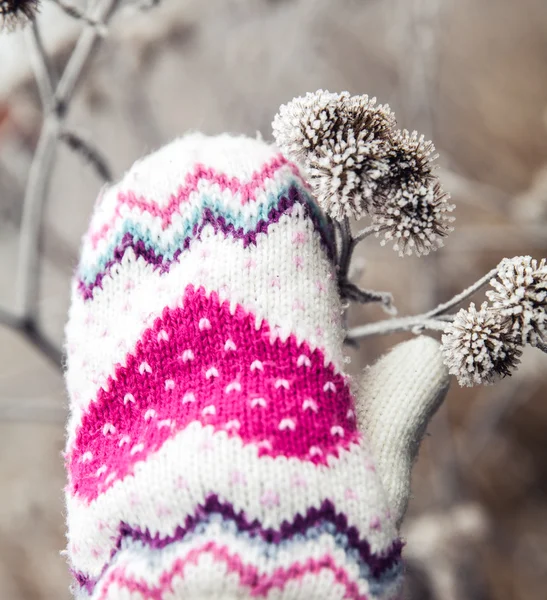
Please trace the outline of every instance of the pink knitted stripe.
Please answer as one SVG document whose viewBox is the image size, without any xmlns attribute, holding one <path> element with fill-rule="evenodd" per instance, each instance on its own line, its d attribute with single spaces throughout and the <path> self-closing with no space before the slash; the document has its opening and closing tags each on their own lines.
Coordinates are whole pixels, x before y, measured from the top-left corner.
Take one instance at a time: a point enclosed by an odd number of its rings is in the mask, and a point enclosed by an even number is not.
<svg viewBox="0 0 547 600">
<path fill-rule="evenodd" d="M 184 579 L 186 567 L 190 565 L 197 565 L 201 556 L 207 554 L 213 557 L 215 562 L 224 564 L 230 574 L 234 573 L 238 575 L 241 586 L 249 588 L 251 597 L 266 597 L 272 589 L 284 590 L 288 583 L 302 578 L 309 574 L 317 574 L 325 570 L 331 571 L 336 582 L 345 588 L 344 598 L 354 600 L 368 600 L 369 596 L 359 593 L 358 587 L 343 567 L 337 565 L 333 557 L 327 554 L 319 558 L 310 558 L 302 563 L 294 563 L 288 568 L 280 567 L 271 574 L 261 573 L 255 566 L 244 563 L 238 554 L 230 552 L 228 548 L 211 541 L 198 548 L 191 550 L 186 556 L 176 559 L 169 569 L 162 573 L 156 586 L 126 573 L 124 567 L 116 567 L 107 575 L 98 600 L 108 600 L 108 590 L 113 584 L 132 593 L 140 593 L 144 599 L 161 600 L 168 594 L 174 593 L 173 580 L 177 577 Z"/>
<path fill-rule="evenodd" d="M 326 465 L 328 455 L 338 456 L 338 450 L 358 441 L 351 394 L 342 375 L 336 373 L 332 365 L 326 366 L 323 353 L 317 349 L 312 352 L 305 342 L 300 345 L 292 334 L 283 342 L 265 321 L 257 328 L 255 317 L 239 306 L 231 314 L 229 302 L 221 303 L 216 292 L 208 296 L 203 289 L 196 290 L 191 285 L 185 291 L 182 307 L 165 310 L 137 344 L 136 349 L 117 370 L 84 416 L 68 459 L 72 492 L 90 500 L 133 471 L 134 465 L 159 449 L 164 442 L 195 420 L 256 445 L 261 455 L 296 457 L 303 460 Z"/>
<path fill-rule="evenodd" d="M 137 196 L 133 191 L 119 192 L 115 208 L 114 214 L 110 220 L 97 230 L 88 235 L 93 248 L 97 247 L 98 242 L 105 237 L 121 215 L 121 207 L 126 206 L 132 209 L 136 208 L 142 212 L 146 212 L 155 217 L 161 217 L 163 230 L 167 228 L 171 222 L 173 215 L 179 211 L 181 203 L 188 202 L 190 195 L 198 190 L 201 181 L 207 181 L 211 184 L 217 184 L 222 192 L 228 189 L 233 195 L 240 193 L 242 205 L 256 200 L 257 190 L 264 190 L 266 181 L 272 178 L 278 170 L 287 166 L 299 180 L 303 187 L 309 186 L 301 177 L 298 168 L 287 160 L 283 155 L 278 154 L 261 169 L 253 173 L 249 181 L 245 182 L 236 177 L 230 177 L 223 173 L 218 173 L 212 168 L 197 164 L 192 172 L 187 173 L 184 184 L 180 186 L 176 194 L 172 194 L 166 206 L 159 206 L 156 201 Z"/>
</svg>

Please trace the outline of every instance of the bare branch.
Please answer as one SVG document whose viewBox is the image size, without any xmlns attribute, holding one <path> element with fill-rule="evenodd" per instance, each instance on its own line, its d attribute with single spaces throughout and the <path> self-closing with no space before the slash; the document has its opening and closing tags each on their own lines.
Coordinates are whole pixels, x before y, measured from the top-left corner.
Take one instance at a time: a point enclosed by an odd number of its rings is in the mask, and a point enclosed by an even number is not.
<svg viewBox="0 0 547 600">
<path fill-rule="evenodd" d="M 351 301 L 363 304 L 370 303 L 381 303 L 385 311 L 389 314 L 396 314 L 397 312 L 393 304 L 393 297 L 391 293 L 387 292 L 380 292 L 372 290 L 365 290 L 361 289 L 354 284 L 348 281 L 345 281 L 340 283 L 340 293 L 342 297 Z"/>
<path fill-rule="evenodd" d="M 353 249 L 353 240 L 349 220 L 346 216 L 339 224 L 340 240 L 340 245 L 339 260 L 338 264 L 339 268 L 339 274 L 341 279 L 345 279 L 348 275 Z"/>
<path fill-rule="evenodd" d="M 445 331 L 448 322 L 435 319 L 429 319 L 424 315 L 414 316 L 385 320 L 356 327 L 348 331 L 346 339 L 350 342 L 377 335 L 383 335 L 401 332 L 411 332 L 418 334 L 424 330 Z"/>
<path fill-rule="evenodd" d="M 28 341 L 48 359 L 57 369 L 62 370 L 63 360 L 63 354 L 61 350 L 47 338 L 44 335 L 39 329 L 34 321 L 26 320 L 21 322 L 19 329 L 27 341 Z"/>
<path fill-rule="evenodd" d="M 67 64 L 57 87 L 55 95 L 62 114 L 66 111 L 76 88 L 88 65 L 93 55 L 97 48 L 100 36 L 96 27 L 91 28 L 87 28 L 82 32 Z M 121 0 L 101 0 L 90 13 L 90 19 L 98 23 L 106 23 L 119 4 Z"/>
<path fill-rule="evenodd" d="M 33 69 L 44 113 L 51 111 L 54 103 L 54 93 L 51 73 L 44 48 L 37 21 L 33 20 L 25 33 L 30 54 Z"/>
<path fill-rule="evenodd" d="M 468 298 L 495 277 L 498 271 L 496 267 L 483 276 L 476 282 L 465 290 L 458 294 L 448 301 L 425 313 L 415 316 L 411 316 L 369 324 L 349 330 L 347 337 L 348 340 L 355 340 L 375 335 L 386 334 L 405 331 L 420 331 L 426 329 L 441 331 L 445 330 L 447 324 L 453 319 L 453 315 L 445 315 L 444 313 Z"/>
<path fill-rule="evenodd" d="M 19 316 L 31 319 L 36 319 L 38 310 L 39 268 L 39 250 L 41 226 L 45 202 L 54 165 L 59 131 L 59 120 L 54 116 L 47 117 L 43 125 L 29 174 L 23 202 L 23 210 L 19 242 L 16 299 Z"/>
<path fill-rule="evenodd" d="M 107 161 L 98 148 L 92 145 L 92 142 L 83 138 L 82 135 L 69 130 L 63 129 L 60 134 L 60 139 L 67 144 L 69 148 L 81 156 L 88 164 L 89 162 L 101 179 L 106 182 L 112 182 L 112 173 Z"/>
<path fill-rule="evenodd" d="M 39 277 L 39 253 L 41 225 L 45 202 L 48 192 L 61 126 L 78 83 L 96 49 L 99 36 L 96 28 L 86 28 L 80 36 L 55 91 L 55 101 L 52 106 L 45 105 L 44 109 L 49 111 L 44 122 L 30 171 L 24 198 L 22 222 L 19 247 L 17 293 L 17 305 L 20 316 L 33 321 L 37 316 Z M 90 17 L 98 22 L 106 22 L 118 5 L 120 0 L 103 0 L 97 3 Z M 34 60 L 35 74 L 38 80 L 44 77 L 43 65 Z M 38 56 L 44 55 L 38 51 Z"/>
<path fill-rule="evenodd" d="M 369 225 L 371 226 L 366 227 L 359 232 L 357 234 L 354 238 L 354 243 L 356 244 L 360 242 L 371 235 L 379 231 L 379 230 L 378 226 L 374 225 Z"/>
<path fill-rule="evenodd" d="M 24 338 L 44 355 L 58 370 L 62 370 L 62 351 L 58 348 L 48 339 L 44 335 L 39 329 L 33 320 L 20 318 L 10 313 L 0 309 L 0 326 L 4 326 L 21 333 Z"/>
<path fill-rule="evenodd" d="M 104 37 L 107 33 L 107 30 L 104 24 L 93 19 L 78 7 L 64 0 L 51 0 L 64 12 L 71 17 L 84 23 L 89 26 L 96 28 L 99 35 Z"/>
<path fill-rule="evenodd" d="M 473 284 L 459 294 L 455 296 L 447 302 L 440 304 L 435 308 L 423 315 L 427 318 L 435 317 L 444 313 L 448 310 L 459 304 L 464 300 L 468 298 L 485 285 L 494 277 L 497 275 L 498 269 L 497 267 L 490 271 Z"/>
</svg>

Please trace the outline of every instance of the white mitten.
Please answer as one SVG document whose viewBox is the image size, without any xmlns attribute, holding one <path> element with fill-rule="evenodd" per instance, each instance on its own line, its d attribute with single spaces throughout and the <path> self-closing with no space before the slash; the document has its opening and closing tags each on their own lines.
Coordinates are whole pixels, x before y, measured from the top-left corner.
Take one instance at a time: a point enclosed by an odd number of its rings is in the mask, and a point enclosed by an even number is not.
<svg viewBox="0 0 547 600">
<path fill-rule="evenodd" d="M 240 137 L 191 135 L 176 141 L 135 164 L 121 182 L 107 189 L 98 201 L 75 280 L 67 336 L 68 362 L 67 381 L 71 402 L 67 447 L 68 552 L 80 599 L 223 599 L 268 598 L 282 600 L 388 599 L 398 597 L 403 571 L 398 530 L 407 503 L 411 465 L 427 422 L 447 387 L 447 375 L 435 341 L 424 337 L 402 344 L 366 372 L 357 395 L 343 371 L 341 304 L 333 258 L 334 234 L 315 202 L 299 168 L 265 142 Z"/>
</svg>

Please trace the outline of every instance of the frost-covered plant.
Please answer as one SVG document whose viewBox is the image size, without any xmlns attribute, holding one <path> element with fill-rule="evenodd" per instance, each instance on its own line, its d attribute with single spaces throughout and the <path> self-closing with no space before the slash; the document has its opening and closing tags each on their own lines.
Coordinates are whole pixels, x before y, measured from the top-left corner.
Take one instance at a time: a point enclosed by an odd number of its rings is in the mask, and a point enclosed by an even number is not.
<svg viewBox="0 0 547 600">
<path fill-rule="evenodd" d="M 317 200 L 324 210 L 334 219 L 350 216 L 359 217 L 370 211 L 374 193 L 389 170 L 386 148 L 395 120 L 388 106 L 376 105 L 376 100 L 367 96 L 351 96 L 346 92 L 336 94 L 320 90 L 297 99 L 281 107 L 272 124 L 274 136 L 280 148 L 289 156 L 302 164 L 306 169 Z"/>
<path fill-rule="evenodd" d="M 365 95 L 352 97 L 346 92 L 335 94 L 321 90 L 296 99 L 281 107 L 273 122 L 273 131 L 277 144 L 285 153 L 303 166 L 307 173 L 318 203 L 331 218 L 338 221 L 351 217 L 358 219 L 370 214 L 373 227 L 369 232 L 384 233 L 384 241 L 394 241 L 393 248 L 401 254 L 426 254 L 442 245 L 442 238 L 450 232 L 453 207 L 433 172 L 434 146 L 417 133 L 397 130 L 395 117 L 387 105 L 377 105 L 376 100 Z"/>
<path fill-rule="evenodd" d="M 419 256 L 428 254 L 431 250 L 435 250 L 443 245 L 443 238 L 451 229 L 448 224 L 454 219 L 449 215 L 453 205 L 447 203 L 448 194 L 444 193 L 438 181 L 431 180 L 424 184 L 417 182 L 409 185 L 405 184 L 393 189 L 372 212 L 372 221 L 377 235 L 383 232 L 384 236 L 382 244 L 393 241 L 393 247 L 401 256 L 413 254 Z"/>
<path fill-rule="evenodd" d="M 497 279 L 493 279 L 489 282 L 493 289 L 486 292 L 487 298 L 492 302 L 492 306 L 502 315 L 510 319 L 512 332 L 519 337 L 522 344 L 530 344 L 534 346 L 545 344 L 547 336 L 546 310 L 547 306 L 547 266 L 544 258 L 539 263 L 529 256 L 522 256 L 511 259 L 504 259 L 498 267 Z"/>
<path fill-rule="evenodd" d="M 40 2 L 36 0 L 0 0 L 0 29 L 13 30 L 19 26 L 23 26 L 35 18 L 40 6 Z"/>
<path fill-rule="evenodd" d="M 453 322 L 448 324 L 442 339 L 442 346 L 444 358 L 451 374 L 456 375 L 461 386 L 470 386 L 478 384 L 489 384 L 500 378 L 511 374 L 518 364 L 521 351 L 508 325 L 508 319 L 484 302 L 478 311 L 472 302 L 468 309 L 461 309 L 455 316 Z"/>
<path fill-rule="evenodd" d="M 273 122 L 273 131 L 276 142 L 285 154 L 300 164 L 308 178 L 317 201 L 337 228 L 337 263 L 340 293 L 346 301 L 381 302 L 387 311 L 393 313 L 392 296 L 388 293 L 360 289 L 348 280 L 349 266 L 356 245 L 370 235 L 382 236 L 381 244 L 391 243 L 399 255 L 424 255 L 442 246 L 444 238 L 451 230 L 453 206 L 434 172 L 436 155 L 434 145 L 416 132 L 396 129 L 396 119 L 387 105 L 379 105 L 367 96 L 351 96 L 346 92 L 335 94 L 321 90 L 296 99 L 281 107 Z M 425 314 L 368 324 L 348 331 L 348 343 L 372 335 L 402 331 L 436 330 L 442 332 L 442 350 L 446 365 L 462 386 L 492 383 L 516 370 L 523 345 L 530 344 L 547 352 L 547 267 L 545 259 L 538 262 L 528 255 L 505 260 L 462 293 Z M 488 283 L 492 286 L 486 293 L 488 300 L 478 308 L 473 304 L 455 314 L 448 312 Z M 354 236 L 350 222 L 351 217 L 358 219 L 368 217 L 370 224 Z"/>
</svg>

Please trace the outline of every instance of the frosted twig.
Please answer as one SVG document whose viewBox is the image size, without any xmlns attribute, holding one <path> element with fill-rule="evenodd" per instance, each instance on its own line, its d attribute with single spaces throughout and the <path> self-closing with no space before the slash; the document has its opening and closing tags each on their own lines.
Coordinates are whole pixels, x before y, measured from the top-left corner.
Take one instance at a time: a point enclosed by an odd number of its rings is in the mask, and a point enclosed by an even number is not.
<svg viewBox="0 0 547 600">
<path fill-rule="evenodd" d="M 55 90 L 53 106 L 44 106 L 44 110 L 48 112 L 44 120 L 38 143 L 29 174 L 24 200 L 19 247 L 17 293 L 18 314 L 26 319 L 34 320 L 37 315 L 39 276 L 39 251 L 41 222 L 54 164 L 56 150 L 62 123 L 77 85 L 97 45 L 98 35 L 96 28 L 86 28 L 81 34 Z M 101 0 L 90 15 L 94 20 L 105 22 L 112 13 L 120 0 Z M 44 71 L 37 61 L 33 61 L 36 79 L 44 77 Z"/>
<path fill-rule="evenodd" d="M 352 239 L 354 240 L 354 244 L 356 244 L 360 242 L 371 235 L 379 231 L 379 229 L 377 225 L 369 225 L 371 226 L 366 227 L 356 234 L 356 236 Z"/>
<path fill-rule="evenodd" d="M 376 335 L 415 330 L 418 331 L 425 329 L 441 331 L 445 330 L 447 323 L 453 320 L 453 316 L 444 314 L 450 309 L 456 306 L 468 298 L 491 280 L 498 273 L 498 268 L 496 267 L 483 276 L 476 282 L 465 290 L 458 294 L 448 301 L 427 312 L 420 315 L 414 316 L 403 317 L 399 319 L 385 320 L 379 322 L 353 328 L 347 333 L 347 339 L 352 341 Z"/>
<path fill-rule="evenodd" d="M 45 356 L 52 364 L 60 370 L 62 366 L 62 353 L 51 341 L 47 339 L 39 329 L 34 321 L 27 319 L 19 318 L 5 311 L 0 309 L 0 326 L 4 326 L 21 333 L 28 342 L 29 342 Z"/>
<path fill-rule="evenodd" d="M 391 293 L 372 290 L 364 290 L 349 281 L 340 282 L 340 292 L 342 297 L 354 302 L 365 304 L 366 303 L 381 303 L 385 311 L 390 314 L 396 314 L 396 310 L 393 306 L 393 297 Z"/>
<path fill-rule="evenodd" d="M 98 148 L 93 146 L 91 142 L 83 138 L 81 135 L 69 130 L 63 129 L 59 136 L 61 140 L 67 144 L 73 151 L 82 156 L 85 161 L 91 164 L 101 179 L 107 182 L 112 182 L 112 173 L 107 161 Z"/>
<path fill-rule="evenodd" d="M 23 202 L 23 210 L 19 242 L 17 293 L 18 316 L 33 320 L 37 317 L 38 307 L 39 272 L 39 254 L 40 232 L 44 206 L 54 165 L 59 129 L 59 122 L 55 115 L 49 115 L 44 121 L 29 173 L 28 179 Z"/>
<path fill-rule="evenodd" d="M 383 335 L 401 332 L 420 332 L 424 330 L 444 331 L 448 322 L 435 319 L 428 319 L 424 313 L 423 315 L 411 316 L 385 320 L 356 327 L 347 332 L 346 341 L 350 342 L 377 335 Z"/>
<path fill-rule="evenodd" d="M 61 351 L 42 335 L 38 326 L 38 309 L 40 272 L 39 263 L 39 254 L 41 239 L 41 225 L 55 160 L 57 145 L 62 133 L 62 126 L 75 90 L 96 48 L 99 35 L 99 27 L 86 28 L 81 34 L 60 79 L 54 91 L 52 82 L 37 25 L 34 22 L 29 39 L 32 56 L 32 64 L 45 116 L 29 174 L 23 202 L 23 210 L 20 233 L 16 289 L 16 312 L 9 322 L 11 327 L 19 331 L 58 367 L 61 367 Z M 101 0 L 95 4 L 90 16 L 93 22 L 105 23 L 119 4 L 119 0 Z"/>
<path fill-rule="evenodd" d="M 64 0 L 51 0 L 64 12 L 71 17 L 82 22 L 91 27 L 97 28 L 99 35 L 104 36 L 107 34 L 107 30 L 104 24 L 93 19 L 78 7 Z"/>
<path fill-rule="evenodd" d="M 348 274 L 353 250 L 353 240 L 351 232 L 351 227 L 349 222 L 349 218 L 345 217 L 340 223 L 340 232 L 341 240 L 338 267 L 339 265 L 339 272 L 342 279 L 346 278 Z"/>
<path fill-rule="evenodd" d="M 35 321 L 27 320 L 21 320 L 19 328 L 27 341 L 28 341 L 48 359 L 57 369 L 61 370 L 63 361 L 62 357 L 63 355 L 61 350 L 47 338 L 44 335 L 40 330 Z"/>
<path fill-rule="evenodd" d="M 38 89 L 44 113 L 46 113 L 53 108 L 54 98 L 53 83 L 50 69 L 47 60 L 46 55 L 37 22 L 33 20 L 25 33 L 36 82 Z"/>
<path fill-rule="evenodd" d="M 88 65 L 97 47 L 100 36 L 96 27 L 86 29 L 81 33 L 64 71 L 57 87 L 55 95 L 60 108 L 61 114 L 65 112 L 76 88 Z M 94 22 L 106 24 L 120 2 L 120 0 L 101 0 L 90 13 L 90 17 Z"/>
<path fill-rule="evenodd" d="M 463 301 L 468 298 L 486 284 L 497 274 L 498 268 L 496 267 L 490 271 L 473 284 L 459 294 L 458 294 L 448 301 L 439 305 L 435 308 L 425 314 L 425 318 L 435 317 L 444 313 L 448 310 L 459 304 Z"/>
</svg>

